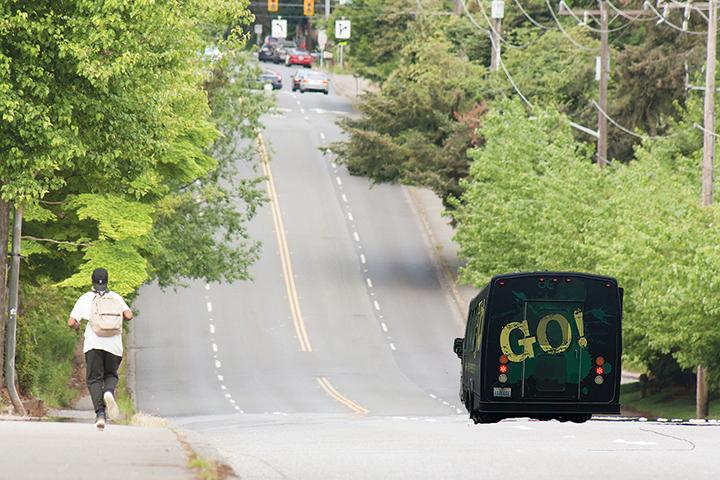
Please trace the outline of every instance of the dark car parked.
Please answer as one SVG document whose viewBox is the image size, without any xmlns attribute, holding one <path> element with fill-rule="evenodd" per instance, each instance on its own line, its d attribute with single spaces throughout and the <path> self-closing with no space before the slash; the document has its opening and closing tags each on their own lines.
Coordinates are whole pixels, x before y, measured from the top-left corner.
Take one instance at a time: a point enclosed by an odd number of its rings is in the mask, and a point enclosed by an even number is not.
<svg viewBox="0 0 720 480">
<path fill-rule="evenodd" d="M 262 46 L 258 52 L 258 60 L 262 62 L 273 61 L 274 45 L 272 44 L 268 44 Z"/>
<path fill-rule="evenodd" d="M 274 71 L 270 70 L 264 70 L 258 79 L 259 82 L 263 85 L 267 84 L 271 84 L 274 90 L 281 89 L 282 87 L 282 79 L 281 75 Z"/>
</svg>

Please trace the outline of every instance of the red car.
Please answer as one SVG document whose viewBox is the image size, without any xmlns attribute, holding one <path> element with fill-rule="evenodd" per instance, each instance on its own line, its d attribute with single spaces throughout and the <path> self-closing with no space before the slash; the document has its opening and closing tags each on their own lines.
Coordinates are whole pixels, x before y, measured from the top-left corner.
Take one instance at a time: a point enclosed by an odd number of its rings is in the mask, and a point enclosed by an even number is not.
<svg viewBox="0 0 720 480">
<path fill-rule="evenodd" d="M 307 68 L 310 68 L 312 64 L 312 57 L 308 51 L 298 49 L 294 49 L 289 52 L 286 57 L 285 62 L 287 66 L 294 65 L 301 65 Z"/>
</svg>

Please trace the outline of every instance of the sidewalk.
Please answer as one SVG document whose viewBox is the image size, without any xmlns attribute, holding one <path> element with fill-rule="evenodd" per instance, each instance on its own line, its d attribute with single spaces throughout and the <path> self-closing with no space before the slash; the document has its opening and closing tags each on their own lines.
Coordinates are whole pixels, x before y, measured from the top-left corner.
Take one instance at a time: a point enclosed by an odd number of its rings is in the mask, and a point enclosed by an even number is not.
<svg viewBox="0 0 720 480">
<path fill-rule="evenodd" d="M 167 428 L 135 427 L 109 424 L 104 431 L 98 431 L 92 423 L 68 423 L 18 420 L 14 421 L 0 421 L 0 451 L 4 452 L 0 457 L 0 477 L 23 479 L 61 479 L 76 480 L 101 478 L 110 480 L 147 479 L 159 480 L 194 479 L 194 475 L 188 470 L 186 453 L 174 432 Z"/>
<path fill-rule="evenodd" d="M 337 94 L 345 97 L 354 102 L 361 94 L 369 92 L 375 92 L 379 91 L 379 86 L 373 82 L 361 77 L 356 77 L 350 74 L 338 74 L 330 72 L 327 72 L 330 77 L 332 86 Z"/>
</svg>

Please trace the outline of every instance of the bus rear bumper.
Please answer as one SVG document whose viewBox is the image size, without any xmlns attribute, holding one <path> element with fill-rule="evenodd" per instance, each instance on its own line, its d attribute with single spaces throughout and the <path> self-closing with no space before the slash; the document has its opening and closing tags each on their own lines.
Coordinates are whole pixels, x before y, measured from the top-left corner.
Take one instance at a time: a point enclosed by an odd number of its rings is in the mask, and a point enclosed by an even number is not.
<svg viewBox="0 0 720 480">
<path fill-rule="evenodd" d="M 513 417 L 533 415 L 562 415 L 585 414 L 620 414 L 620 403 L 601 404 L 581 403 L 535 403 L 525 402 L 520 404 L 516 404 L 495 402 L 479 402 L 476 406 L 479 413 L 489 413 L 505 415 L 509 417 Z"/>
</svg>

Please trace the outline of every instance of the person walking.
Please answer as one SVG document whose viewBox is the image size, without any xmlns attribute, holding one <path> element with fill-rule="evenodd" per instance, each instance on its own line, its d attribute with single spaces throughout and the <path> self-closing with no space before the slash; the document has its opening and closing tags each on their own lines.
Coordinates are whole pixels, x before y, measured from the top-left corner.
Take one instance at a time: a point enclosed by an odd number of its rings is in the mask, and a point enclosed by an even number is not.
<svg viewBox="0 0 720 480">
<path fill-rule="evenodd" d="M 122 360 L 123 351 L 122 338 L 122 320 L 132 320 L 133 313 L 120 295 L 107 289 L 108 273 L 105 268 L 97 268 L 92 273 L 92 290 L 80 296 L 70 314 L 67 325 L 79 332 L 81 319 L 88 320 L 84 333 L 84 344 L 83 348 L 86 364 L 86 381 L 96 415 L 96 428 L 104 429 L 107 417 L 115 421 L 120 414 L 114 395 L 118 380 L 118 369 Z"/>
</svg>

